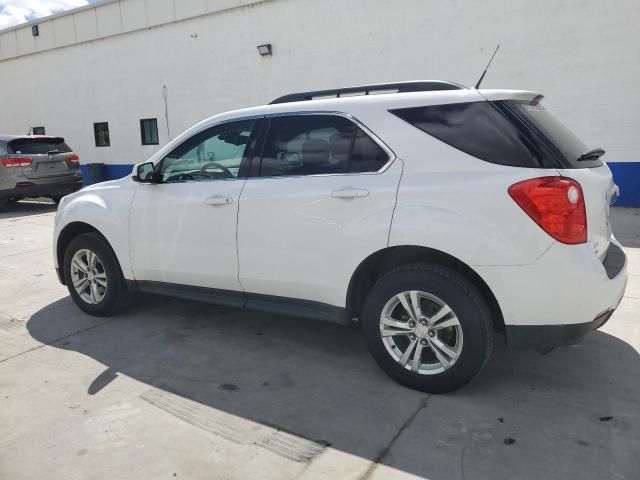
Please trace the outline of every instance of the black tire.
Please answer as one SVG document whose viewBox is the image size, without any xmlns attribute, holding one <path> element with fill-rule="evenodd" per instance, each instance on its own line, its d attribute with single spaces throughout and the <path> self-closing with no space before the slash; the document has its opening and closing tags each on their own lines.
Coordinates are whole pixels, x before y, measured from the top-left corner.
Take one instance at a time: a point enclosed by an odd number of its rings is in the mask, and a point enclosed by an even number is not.
<svg viewBox="0 0 640 480">
<path fill-rule="evenodd" d="M 473 379 L 483 368 L 490 356 L 493 348 L 493 324 L 489 307 L 477 288 L 466 278 L 458 272 L 442 266 L 430 264 L 414 264 L 395 269 L 379 279 L 368 294 L 362 313 L 362 325 L 367 344 L 376 362 L 388 375 L 401 384 L 410 388 L 430 393 L 444 393 L 458 389 Z M 388 301 L 398 294 L 415 290 L 425 292 L 439 298 L 454 311 L 462 331 L 462 343 L 458 358 L 449 368 L 440 373 L 422 374 L 410 370 L 402 366 L 392 357 L 384 343 L 380 328 L 380 319 L 383 310 Z"/>
<path fill-rule="evenodd" d="M 78 307 L 87 313 L 96 316 L 108 316 L 116 314 L 128 304 L 130 294 L 117 259 L 106 239 L 97 233 L 85 233 L 76 237 L 69 243 L 64 256 L 64 270 L 65 282 L 72 298 Z M 73 285 L 71 262 L 75 253 L 83 249 L 89 250 L 97 255 L 103 267 L 106 276 L 107 286 L 104 292 L 104 297 L 97 303 L 91 304 L 84 300 L 76 290 Z"/>
</svg>

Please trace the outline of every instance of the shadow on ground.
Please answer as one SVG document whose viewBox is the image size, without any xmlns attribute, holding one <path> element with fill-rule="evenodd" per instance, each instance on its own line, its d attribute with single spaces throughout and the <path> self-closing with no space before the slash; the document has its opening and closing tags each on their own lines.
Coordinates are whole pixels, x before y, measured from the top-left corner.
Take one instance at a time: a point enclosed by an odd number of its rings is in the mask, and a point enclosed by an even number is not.
<svg viewBox="0 0 640 480">
<path fill-rule="evenodd" d="M 640 428 L 640 405 L 637 401 L 640 381 L 640 359 L 633 347 L 613 336 L 596 331 L 582 345 L 554 351 L 547 355 L 510 352 L 499 344 L 484 372 L 467 387 L 453 394 L 430 397 L 395 384 L 378 369 L 366 350 L 358 329 L 323 323 L 224 308 L 159 297 L 139 295 L 129 311 L 112 319 L 92 319 L 63 299 L 35 313 L 27 323 L 28 332 L 38 341 L 81 353 L 105 365 L 106 371 L 86 385 L 87 395 L 100 395 L 121 373 L 149 385 L 149 391 L 161 394 L 160 403 L 175 403 L 164 410 L 180 418 L 180 403 L 171 399 L 189 399 L 202 407 L 189 422 L 216 434 L 216 411 L 291 432 L 305 438 L 330 443 L 335 449 L 434 480 L 468 478 L 611 478 L 614 472 L 628 479 L 640 470 L 634 452 L 639 440 L 630 440 Z M 224 427 L 241 441 L 246 432 L 232 421 Z M 626 414 L 607 419 L 612 409 L 622 410 Z"/>
<path fill-rule="evenodd" d="M 56 211 L 57 206 L 53 201 L 46 199 L 39 199 L 37 200 L 24 200 L 16 202 L 11 202 L 0 208 L 0 219 L 4 219 L 15 218 L 48 213 Z"/>
</svg>

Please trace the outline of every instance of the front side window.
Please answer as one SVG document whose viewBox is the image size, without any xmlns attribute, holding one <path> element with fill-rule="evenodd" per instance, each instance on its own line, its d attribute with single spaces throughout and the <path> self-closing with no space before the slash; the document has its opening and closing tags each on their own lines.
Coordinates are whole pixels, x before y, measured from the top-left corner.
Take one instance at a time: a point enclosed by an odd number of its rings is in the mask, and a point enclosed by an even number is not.
<svg viewBox="0 0 640 480">
<path fill-rule="evenodd" d="M 355 172 L 377 172 L 388 160 L 388 155 L 364 132 L 352 122 L 346 118 L 334 115 L 293 115 L 272 118 L 270 123 L 264 148 L 260 171 L 260 176 L 282 176 L 328 174 Z"/>
<path fill-rule="evenodd" d="M 95 143 L 96 147 L 105 147 L 110 146 L 110 140 L 108 122 L 99 122 L 94 124 L 94 133 Z"/>
<path fill-rule="evenodd" d="M 186 181 L 193 180 L 210 180 L 232 178 L 238 177 L 243 157 L 255 122 L 251 120 L 223 125 L 211 128 L 195 135 L 175 149 L 162 161 L 161 174 L 164 182 Z"/>
</svg>

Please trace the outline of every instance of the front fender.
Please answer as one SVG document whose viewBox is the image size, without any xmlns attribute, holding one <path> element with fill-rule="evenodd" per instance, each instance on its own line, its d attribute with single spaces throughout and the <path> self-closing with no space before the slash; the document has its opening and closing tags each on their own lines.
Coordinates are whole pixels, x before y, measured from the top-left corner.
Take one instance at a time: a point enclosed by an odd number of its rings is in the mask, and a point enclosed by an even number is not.
<svg viewBox="0 0 640 480">
<path fill-rule="evenodd" d="M 123 274 L 126 279 L 133 279 L 133 275 L 130 258 L 128 241 L 129 233 L 129 213 L 135 190 L 135 185 L 128 176 L 123 179 L 112 182 L 105 182 L 80 191 L 66 197 L 56 214 L 53 239 L 55 267 L 59 268 L 57 252 L 58 241 L 61 233 L 67 226 L 77 222 L 86 224 L 94 228 L 102 234 L 111 246 L 119 262 Z"/>
</svg>

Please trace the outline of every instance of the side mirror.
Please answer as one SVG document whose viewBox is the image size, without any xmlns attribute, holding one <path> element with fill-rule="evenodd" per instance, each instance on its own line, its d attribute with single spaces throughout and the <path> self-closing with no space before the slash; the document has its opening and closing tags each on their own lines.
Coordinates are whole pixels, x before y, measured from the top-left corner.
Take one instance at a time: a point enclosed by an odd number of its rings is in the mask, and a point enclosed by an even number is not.
<svg viewBox="0 0 640 480">
<path fill-rule="evenodd" d="M 137 166 L 136 170 L 136 174 L 132 177 L 134 181 L 142 183 L 160 183 L 160 176 L 156 173 L 155 166 L 153 162 L 147 162 Z"/>
</svg>

